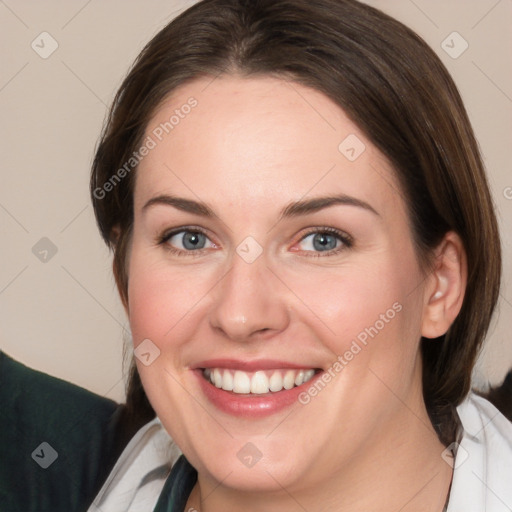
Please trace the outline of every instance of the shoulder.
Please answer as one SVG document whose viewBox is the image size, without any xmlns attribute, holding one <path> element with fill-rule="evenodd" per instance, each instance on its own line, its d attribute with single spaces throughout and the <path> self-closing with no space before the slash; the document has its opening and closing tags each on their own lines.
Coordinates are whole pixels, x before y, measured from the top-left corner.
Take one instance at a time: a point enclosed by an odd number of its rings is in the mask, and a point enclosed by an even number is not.
<svg viewBox="0 0 512 512">
<path fill-rule="evenodd" d="M 32 369 L 0 352 L 0 455 L 0 509 L 11 511 L 73 511 L 84 510 L 85 504 L 92 499 L 111 469 L 122 448 L 115 444 L 122 425 L 119 419 L 123 407 L 112 401 L 65 381 Z"/>
<path fill-rule="evenodd" d="M 94 416 L 102 416 L 111 412 L 116 408 L 117 404 L 111 400 L 102 397 L 71 383 L 28 367 L 0 351 L 0 382 L 2 386 L 0 390 L 0 405 L 16 405 L 15 410 L 10 412 L 31 417 L 41 413 L 47 420 L 49 414 L 59 421 L 65 420 L 70 416 L 82 411 L 87 411 Z"/>
<path fill-rule="evenodd" d="M 448 512 L 463 510 L 466 512 L 486 510 L 488 512 L 503 512 L 512 510 L 512 489 L 510 485 L 510 469 L 512 465 L 512 424 L 491 402 L 471 392 L 464 401 L 457 409 L 463 428 L 462 436 L 455 448 L 454 472 Z"/>
</svg>

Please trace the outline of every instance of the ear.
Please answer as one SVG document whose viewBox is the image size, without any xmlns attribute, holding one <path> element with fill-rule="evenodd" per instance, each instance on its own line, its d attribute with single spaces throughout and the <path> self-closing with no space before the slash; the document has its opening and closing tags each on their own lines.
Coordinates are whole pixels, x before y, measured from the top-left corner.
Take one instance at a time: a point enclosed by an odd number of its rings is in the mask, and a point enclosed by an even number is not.
<svg viewBox="0 0 512 512">
<path fill-rule="evenodd" d="M 434 269 L 427 279 L 427 284 L 425 288 L 424 307 L 421 335 L 427 338 L 436 338 L 445 334 L 456 318 L 461 309 L 465 293 L 467 281 L 467 261 L 464 246 L 459 236 L 451 230 L 444 237 L 442 241 L 435 250 Z"/>
</svg>

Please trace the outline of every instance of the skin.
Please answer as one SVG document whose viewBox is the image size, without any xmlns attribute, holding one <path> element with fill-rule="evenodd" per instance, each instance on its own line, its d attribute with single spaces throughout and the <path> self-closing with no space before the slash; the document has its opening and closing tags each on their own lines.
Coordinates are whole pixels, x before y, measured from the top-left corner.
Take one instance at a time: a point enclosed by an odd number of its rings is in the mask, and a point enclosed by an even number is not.
<svg viewBox="0 0 512 512">
<path fill-rule="evenodd" d="M 442 511 L 453 471 L 441 457 L 443 449 L 428 418 L 421 392 L 420 336 L 435 337 L 445 333 L 460 309 L 465 287 L 465 258 L 460 239 L 449 232 L 434 253 L 434 269 L 427 272 L 419 263 L 399 185 L 390 164 L 340 108 L 320 92 L 276 78 L 225 76 L 196 80 L 173 92 L 148 123 L 147 136 L 193 95 L 199 104 L 143 159 L 137 171 L 133 233 L 129 262 L 128 312 L 135 346 L 148 338 L 160 349 L 160 355 L 149 367 L 137 362 L 144 388 L 162 423 L 200 474 L 187 506 L 203 511 L 270 511 L 321 510 Z M 206 399 L 191 368 L 206 358 L 277 359 L 327 371 L 339 355 L 347 351 L 358 334 L 374 324 L 397 302 L 402 308 L 307 405 L 297 403 L 265 418 L 249 419 L 224 413 Z M 376 212 L 355 205 L 334 205 L 313 213 L 282 219 L 279 212 L 291 202 L 343 193 L 366 203 Z M 353 244 L 335 243 L 342 249 L 328 253 L 315 250 L 307 229 L 329 227 L 350 235 Z M 185 252 L 179 236 L 160 244 L 161 235 L 180 227 L 201 227 L 209 237 L 205 249 Z M 215 215 L 209 218 L 162 204 L 142 208 L 151 199 L 164 193 L 207 204 Z M 366 150 L 352 163 L 337 148 L 349 134 L 354 134 L 365 144 Z M 236 247 L 249 235 L 263 248 L 263 253 L 250 265 L 236 253 Z M 236 453 L 249 441 L 258 448 L 262 458 L 250 468 L 241 463 Z"/>
</svg>

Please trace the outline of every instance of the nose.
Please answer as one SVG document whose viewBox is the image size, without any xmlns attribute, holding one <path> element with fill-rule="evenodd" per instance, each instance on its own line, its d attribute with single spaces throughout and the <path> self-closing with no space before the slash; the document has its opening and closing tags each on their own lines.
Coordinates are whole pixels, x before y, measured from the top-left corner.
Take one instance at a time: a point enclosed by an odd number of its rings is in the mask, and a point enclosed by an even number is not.
<svg viewBox="0 0 512 512">
<path fill-rule="evenodd" d="M 289 310 L 283 288 L 267 265 L 263 254 L 255 261 L 248 263 L 234 253 L 230 268 L 221 281 L 212 291 L 213 304 L 210 312 L 209 319 L 211 327 L 227 338 L 241 342 L 270 337 L 284 330 L 289 323 Z"/>
</svg>

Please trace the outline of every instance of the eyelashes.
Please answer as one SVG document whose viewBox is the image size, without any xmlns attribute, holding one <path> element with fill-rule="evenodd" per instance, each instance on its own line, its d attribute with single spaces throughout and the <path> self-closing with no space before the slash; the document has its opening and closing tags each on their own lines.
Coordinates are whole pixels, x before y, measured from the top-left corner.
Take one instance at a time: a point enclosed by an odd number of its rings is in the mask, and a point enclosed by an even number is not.
<svg viewBox="0 0 512 512">
<path fill-rule="evenodd" d="M 208 241 L 210 244 L 206 249 L 216 248 L 217 246 L 210 241 L 206 232 L 200 228 L 196 227 L 181 227 L 165 233 L 157 240 L 158 245 L 163 246 L 166 250 L 175 255 L 180 256 L 196 257 L 203 255 Z M 181 244 L 182 248 L 173 246 L 171 242 L 174 238 L 174 243 Z"/>
<path fill-rule="evenodd" d="M 339 254 L 339 253 L 352 247 L 353 245 L 353 239 L 348 234 L 334 228 L 326 227 L 314 228 L 312 229 L 302 236 L 298 243 L 300 244 L 305 242 L 309 239 L 312 239 L 306 244 L 314 249 L 312 250 L 302 249 L 306 257 L 319 257 Z M 300 252 L 300 249 L 296 251 L 296 250 L 292 248 L 293 252 Z M 334 241 L 334 248 L 332 245 Z"/>
<path fill-rule="evenodd" d="M 324 257 L 336 255 L 353 247 L 354 241 L 350 235 L 338 229 L 330 227 L 317 227 L 308 229 L 289 250 L 295 253 L 299 253 L 307 257 Z M 203 256 L 211 250 L 219 249 L 219 245 L 211 241 L 207 233 L 201 228 L 194 226 L 186 226 L 167 231 L 157 238 L 157 245 L 162 246 L 170 253 L 177 256 L 192 257 Z"/>
</svg>

